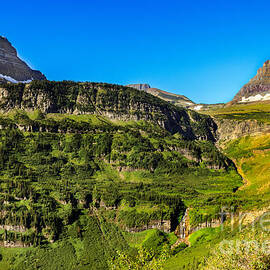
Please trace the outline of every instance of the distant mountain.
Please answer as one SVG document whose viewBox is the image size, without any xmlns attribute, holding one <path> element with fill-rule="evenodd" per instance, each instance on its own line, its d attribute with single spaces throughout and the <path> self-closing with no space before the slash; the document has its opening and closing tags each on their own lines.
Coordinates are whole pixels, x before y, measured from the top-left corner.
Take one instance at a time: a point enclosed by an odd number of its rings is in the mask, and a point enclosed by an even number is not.
<svg viewBox="0 0 270 270">
<path fill-rule="evenodd" d="M 7 81 L 14 83 L 23 82 L 29 82 L 33 80 L 44 80 L 47 78 L 39 71 L 33 70 L 23 61 L 18 57 L 16 49 L 12 45 L 5 37 L 0 36 L 0 82 Z"/>
<path fill-rule="evenodd" d="M 152 87 L 148 84 L 130 84 L 126 86 L 134 88 L 136 88 L 134 89 L 146 91 Z"/>
<path fill-rule="evenodd" d="M 157 88 L 153 88 L 148 84 L 129 84 L 128 87 L 130 87 L 134 88 L 138 90 L 144 91 L 162 99 L 171 103 L 175 105 L 185 107 L 189 107 L 195 105 L 195 103 L 185 96 L 183 95 L 179 95 L 171 93 L 161 90 Z"/>
<path fill-rule="evenodd" d="M 258 69 L 257 74 L 256 76 L 251 79 L 248 83 L 241 88 L 241 89 L 235 96 L 231 103 L 231 104 L 240 103 L 241 103 L 270 100 L 270 60 L 267 60 L 262 67 Z"/>
</svg>

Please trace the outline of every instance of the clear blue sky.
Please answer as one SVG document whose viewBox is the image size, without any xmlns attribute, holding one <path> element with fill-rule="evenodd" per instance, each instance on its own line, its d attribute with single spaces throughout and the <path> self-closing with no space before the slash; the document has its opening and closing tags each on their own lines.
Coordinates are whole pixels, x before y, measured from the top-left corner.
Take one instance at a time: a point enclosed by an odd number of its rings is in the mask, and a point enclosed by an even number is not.
<svg viewBox="0 0 270 270">
<path fill-rule="evenodd" d="M 51 80 L 99 81 L 119 84 L 138 83 L 148 83 L 152 86 L 187 96 L 196 102 L 212 103 L 229 101 L 245 82 L 254 76 L 258 67 L 262 65 L 264 61 L 270 58 L 270 24 L 269 15 L 270 1 L 228 0 L 162 0 L 76 0 L 20 1 L 1 1 L 1 22 L 0 35 L 6 36 L 18 50 L 21 57 L 29 63 L 32 67 L 40 70 Z"/>
</svg>

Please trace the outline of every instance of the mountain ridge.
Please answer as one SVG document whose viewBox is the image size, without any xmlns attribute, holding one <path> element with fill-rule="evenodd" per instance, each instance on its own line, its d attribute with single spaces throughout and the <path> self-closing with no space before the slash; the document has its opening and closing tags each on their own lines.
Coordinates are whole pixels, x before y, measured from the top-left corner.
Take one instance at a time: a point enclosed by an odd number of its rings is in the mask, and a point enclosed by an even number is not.
<svg viewBox="0 0 270 270">
<path fill-rule="evenodd" d="M 171 103 L 175 105 L 184 107 L 188 108 L 194 105 L 195 105 L 195 103 L 185 96 L 172 93 L 156 88 L 151 87 L 149 84 L 128 84 L 130 85 L 126 85 L 126 86 L 134 88 L 141 91 L 145 91 L 146 92 L 162 99 Z"/>
<path fill-rule="evenodd" d="M 128 121 L 133 120 L 146 120 L 157 124 L 172 133 L 180 133 L 184 138 L 195 139 L 203 139 L 215 141 L 216 133 L 216 126 L 213 120 L 209 117 L 184 108 L 178 107 L 143 91 L 139 91 L 133 88 L 118 85 L 114 85 L 102 83 L 78 83 L 70 81 L 59 82 L 41 81 L 34 81 L 29 84 L 2 84 L 0 87 L 0 110 L 4 113 L 15 109 L 28 110 L 40 110 L 45 113 L 59 113 L 82 114 L 96 114 L 105 116 L 111 119 Z"/>
</svg>

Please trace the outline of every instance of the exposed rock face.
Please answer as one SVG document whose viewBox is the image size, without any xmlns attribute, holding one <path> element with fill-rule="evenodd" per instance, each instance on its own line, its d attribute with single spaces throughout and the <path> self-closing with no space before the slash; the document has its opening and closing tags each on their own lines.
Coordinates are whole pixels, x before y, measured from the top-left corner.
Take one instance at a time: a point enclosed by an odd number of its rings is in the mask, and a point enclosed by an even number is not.
<svg viewBox="0 0 270 270">
<path fill-rule="evenodd" d="M 160 98 L 173 104 L 179 106 L 188 108 L 195 105 L 195 103 L 183 95 L 179 95 L 171 93 L 161 90 L 157 88 L 153 88 L 148 84 L 129 84 L 131 85 L 127 85 L 127 87 L 131 87 L 136 89 L 139 90 L 144 91 L 155 96 Z"/>
<path fill-rule="evenodd" d="M 258 101 L 270 100 L 270 60 L 268 60 L 264 63 L 263 67 L 259 68 L 257 72 L 257 75 L 253 78 L 247 84 L 243 86 L 241 90 L 237 93 L 232 102 L 233 103 L 253 102 Z"/>
<path fill-rule="evenodd" d="M 182 240 L 187 239 L 190 234 L 204 228 L 214 228 L 218 227 L 222 225 L 225 219 L 221 218 L 214 219 L 200 223 L 195 226 L 191 226 L 189 219 L 189 208 L 187 208 L 184 216 L 174 232 L 177 237 Z"/>
<path fill-rule="evenodd" d="M 128 228 L 124 228 L 124 230 L 129 232 L 134 233 L 143 231 L 151 229 L 157 229 L 162 231 L 166 233 L 170 233 L 171 231 L 171 221 L 169 220 L 151 220 L 148 224 L 141 227 Z"/>
<path fill-rule="evenodd" d="M 40 72 L 35 70 L 33 70 L 24 62 L 18 57 L 16 49 L 15 49 L 7 39 L 1 36 L 0 37 L 0 80 L 3 81 L 9 81 L 14 83 L 19 82 L 26 82 L 32 80 L 43 80 L 47 78 Z"/>
<path fill-rule="evenodd" d="M 233 140 L 244 136 L 251 135 L 257 135 L 270 132 L 270 125 L 266 123 L 262 123 L 255 120 L 247 120 L 243 121 L 227 119 L 219 119 L 215 118 L 214 120 L 216 123 L 218 127 L 218 144 L 221 146 L 225 143 L 231 140 Z"/>
<path fill-rule="evenodd" d="M 127 87 L 131 87 L 136 89 L 139 90 L 145 91 L 150 88 L 151 88 L 149 84 L 131 84 L 127 85 Z"/>
</svg>

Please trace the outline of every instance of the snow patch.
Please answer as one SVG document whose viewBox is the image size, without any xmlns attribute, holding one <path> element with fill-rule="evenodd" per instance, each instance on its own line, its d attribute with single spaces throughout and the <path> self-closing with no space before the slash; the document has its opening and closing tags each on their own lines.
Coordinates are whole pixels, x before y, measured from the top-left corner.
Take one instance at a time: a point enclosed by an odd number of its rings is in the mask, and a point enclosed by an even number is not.
<svg viewBox="0 0 270 270">
<path fill-rule="evenodd" d="M 19 81 L 19 83 L 26 83 L 24 84 L 30 83 L 34 80 L 32 79 L 28 79 L 30 80 L 23 81 Z"/>
<path fill-rule="evenodd" d="M 248 97 L 246 98 L 247 97 L 242 97 L 242 101 L 241 99 L 240 103 L 246 102 L 250 102 L 261 101 L 270 100 L 270 94 L 267 94 L 263 96 L 260 94 L 256 94 L 258 95 Z"/>
<path fill-rule="evenodd" d="M 0 74 L 0 78 L 1 78 L 13 83 L 17 83 L 19 82 L 12 78 L 12 77 Z"/>
<path fill-rule="evenodd" d="M 200 105 L 198 105 L 194 107 L 194 110 L 198 110 L 196 111 L 200 110 L 202 110 L 200 109 L 204 106 Z"/>
<path fill-rule="evenodd" d="M 9 76 L 1 74 L 0 73 L 0 78 L 4 79 L 12 83 L 28 83 L 32 82 L 33 79 L 28 80 L 24 81 L 18 81 Z"/>
</svg>

